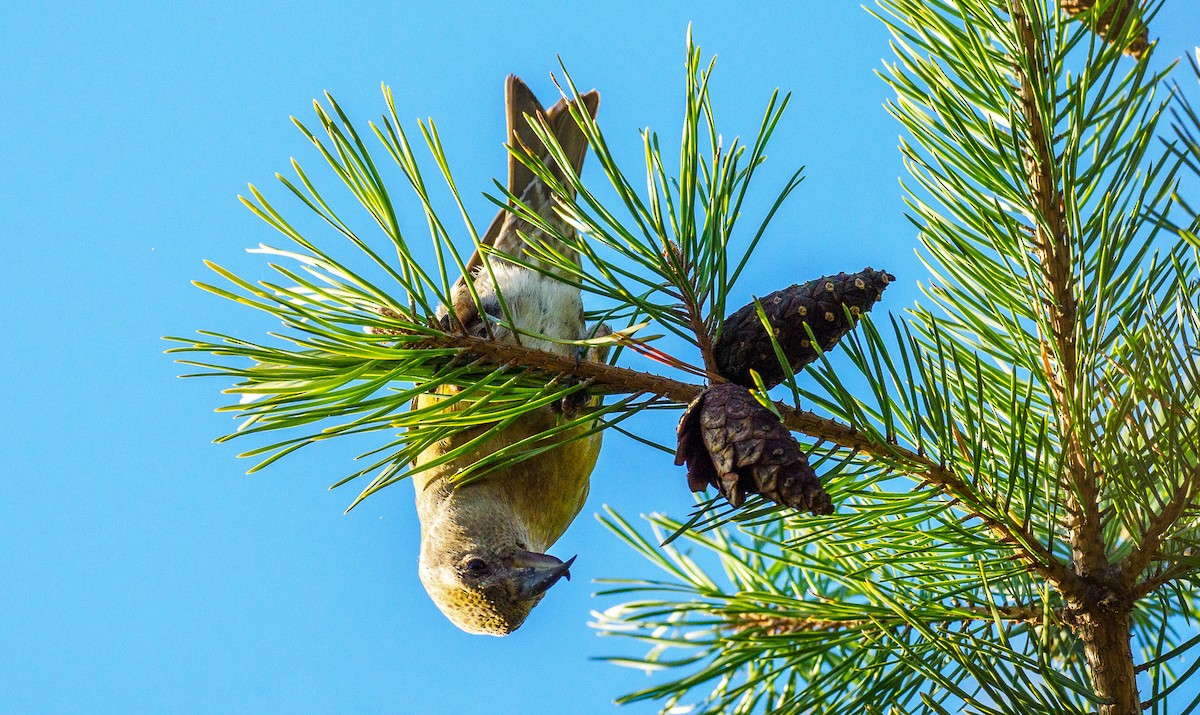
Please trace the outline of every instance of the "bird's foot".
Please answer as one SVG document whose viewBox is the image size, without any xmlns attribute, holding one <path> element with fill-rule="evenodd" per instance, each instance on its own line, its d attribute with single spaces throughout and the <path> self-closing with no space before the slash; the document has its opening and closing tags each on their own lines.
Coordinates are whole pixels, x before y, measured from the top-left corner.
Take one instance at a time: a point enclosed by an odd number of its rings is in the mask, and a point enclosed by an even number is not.
<svg viewBox="0 0 1200 715">
<path fill-rule="evenodd" d="M 368 334 L 377 335 L 404 335 L 406 331 L 379 325 L 364 327 L 364 331 Z M 374 312 L 387 319 L 399 322 L 404 320 L 403 316 L 392 308 L 380 305 L 374 307 Z"/>
<path fill-rule="evenodd" d="M 586 382 L 582 388 L 565 396 L 558 402 L 554 406 L 555 411 L 561 413 L 569 419 L 575 419 L 586 408 L 591 407 L 593 400 Z M 610 346 L 605 344 L 581 347 L 575 352 L 576 368 L 585 360 L 591 362 L 605 362 Z M 592 328 L 590 338 L 605 337 L 612 334 L 612 330 L 607 324 L 601 323 Z M 581 380 L 575 376 L 570 376 L 565 379 L 568 385 L 580 384 Z"/>
<path fill-rule="evenodd" d="M 580 389 L 566 395 L 558 401 L 552 404 L 551 409 L 557 413 L 561 413 L 567 420 L 574 420 L 588 408 L 592 406 L 592 396 L 588 387 L 589 381 L 585 381 L 573 376 L 569 376 L 562 381 L 568 386 L 581 385 Z"/>
</svg>

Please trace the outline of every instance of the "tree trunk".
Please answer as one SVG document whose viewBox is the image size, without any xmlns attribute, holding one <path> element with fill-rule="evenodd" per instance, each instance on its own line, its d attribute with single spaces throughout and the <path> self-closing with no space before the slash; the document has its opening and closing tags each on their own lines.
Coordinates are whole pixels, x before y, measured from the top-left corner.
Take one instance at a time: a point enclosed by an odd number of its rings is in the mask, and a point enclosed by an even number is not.
<svg viewBox="0 0 1200 715">
<path fill-rule="evenodd" d="M 1127 606 L 1101 601 L 1076 614 L 1075 631 L 1083 641 L 1090 674 L 1096 694 L 1109 702 L 1099 707 L 1098 715 L 1139 715 L 1142 710 L 1136 680 L 1136 675 L 1131 646 L 1131 611 Z"/>
</svg>

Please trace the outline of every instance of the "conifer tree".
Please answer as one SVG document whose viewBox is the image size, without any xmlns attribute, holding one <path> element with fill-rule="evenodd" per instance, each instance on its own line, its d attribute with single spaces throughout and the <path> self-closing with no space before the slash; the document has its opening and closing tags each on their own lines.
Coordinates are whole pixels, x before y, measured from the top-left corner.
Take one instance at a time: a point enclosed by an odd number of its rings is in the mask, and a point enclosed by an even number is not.
<svg viewBox="0 0 1200 715">
<path fill-rule="evenodd" d="M 631 599 L 597 613 L 597 628 L 646 642 L 650 653 L 622 663 L 661 671 L 654 686 L 625 697 L 710 713 L 1184 713 L 1200 705 L 1178 694 L 1197 668 L 1200 511 L 1200 377 L 1197 372 L 1200 134 L 1195 59 L 1152 72 L 1150 28 L 1160 4 L 1115 0 L 878 0 L 896 57 L 881 74 L 896 94 L 887 107 L 904 129 L 905 193 L 928 274 L 920 278 L 924 299 L 904 310 L 877 302 L 891 278 L 882 264 L 836 276 L 797 276 L 797 286 L 752 286 L 761 299 L 745 307 L 726 302 L 779 206 L 801 182 L 797 171 L 766 215 L 746 228 L 741 206 L 789 98 L 773 95 L 754 141 L 722 143 L 707 90 L 711 71 L 689 39 L 685 117 L 678 166 L 664 158 L 656 134 L 644 133 L 646 163 L 637 176 L 619 166 L 595 120 L 576 115 L 616 201 L 605 202 L 577 175 L 558 176 L 526 146 L 509 150 L 554 189 L 580 265 L 546 248 L 528 265 L 583 288 L 590 317 L 617 330 L 582 342 L 615 347 L 603 364 L 456 333 L 436 314 L 466 264 L 457 250 L 481 236 L 463 209 L 453 222 L 440 213 L 386 87 L 387 115 L 360 133 L 331 97 L 316 105 L 320 132 L 297 123 L 373 221 L 361 227 L 339 214 L 297 162 L 283 184 L 341 243 L 304 234 L 256 188 L 243 202 L 296 245 L 258 250 L 280 258 L 281 282 L 252 282 L 212 265 L 233 287 L 202 287 L 280 318 L 286 330 L 273 340 L 205 333 L 174 351 L 213 354 L 203 373 L 235 379 L 242 435 L 286 430 L 283 440 L 248 451 L 265 465 L 305 445 L 350 433 L 378 433 L 381 443 L 343 483 L 365 479 L 356 501 L 411 475 L 412 456 L 456 430 L 499 423 L 582 390 L 608 397 L 601 407 L 562 420 L 551 432 L 492 453 L 459 475 L 462 483 L 534 455 L 583 423 L 623 432 L 620 422 L 641 410 L 685 408 L 677 445 L 692 488 L 714 487 L 688 519 L 652 516 L 649 534 L 612 511 L 601 517 L 619 536 L 665 572 L 660 581 L 614 583 L 606 593 Z M 422 205 L 439 260 L 433 267 L 416 262 L 380 169 L 393 161 Z M 429 414 L 409 411 L 411 398 L 443 385 L 462 386 L 462 410 Z M 435 125 L 418 126 L 446 187 L 463 208 Z M 557 228 L 501 191 L 494 200 L 552 236 Z M 554 134 L 534 120 L 534 130 L 554 155 Z M 688 349 L 666 351 L 657 334 L 672 335 Z M 579 96 L 567 73 L 563 94 Z"/>
</svg>

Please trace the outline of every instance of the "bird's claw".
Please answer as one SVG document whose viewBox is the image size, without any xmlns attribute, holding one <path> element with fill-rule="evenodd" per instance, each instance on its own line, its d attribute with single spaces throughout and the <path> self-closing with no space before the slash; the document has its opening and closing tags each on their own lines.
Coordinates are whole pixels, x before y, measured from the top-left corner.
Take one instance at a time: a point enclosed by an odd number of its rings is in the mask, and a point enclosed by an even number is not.
<svg viewBox="0 0 1200 715">
<path fill-rule="evenodd" d="M 552 405 L 552 409 L 556 412 L 571 420 L 577 418 L 581 412 L 591 404 L 591 396 L 586 382 L 574 376 L 570 376 L 563 381 L 570 386 L 583 384 L 581 389 L 566 395 Z"/>
</svg>

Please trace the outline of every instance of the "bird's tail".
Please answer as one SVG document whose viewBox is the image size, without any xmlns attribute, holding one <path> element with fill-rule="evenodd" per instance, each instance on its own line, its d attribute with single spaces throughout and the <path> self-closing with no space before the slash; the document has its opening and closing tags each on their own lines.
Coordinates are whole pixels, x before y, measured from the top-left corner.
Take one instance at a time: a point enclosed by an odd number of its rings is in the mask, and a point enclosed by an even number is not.
<svg viewBox="0 0 1200 715">
<path fill-rule="evenodd" d="M 506 81 L 507 142 L 511 147 L 523 149 L 543 160 L 557 180 L 564 182 L 567 167 L 558 165 L 529 122 L 544 123 L 561 147 L 571 173 L 578 174 L 582 167 L 588 147 L 587 138 L 570 111 L 586 111 L 593 120 L 599 107 L 599 92 L 592 90 L 570 101 L 563 98 L 546 111 L 523 80 L 511 74 Z M 558 241 L 505 209 L 501 209 L 480 241 L 498 252 L 534 264 L 544 263 L 541 259 L 527 251 L 526 237 L 545 242 L 559 255 L 578 262 L 575 249 Z M 507 188 L 510 194 L 557 229 L 563 235 L 573 235 L 573 229 L 562 221 L 554 209 L 554 200 L 550 188 L 510 152 L 508 160 Z M 465 274 L 457 281 L 453 292 L 451 308 L 463 326 L 473 325 L 481 317 L 480 310 L 490 310 L 488 305 L 478 305 L 466 288 L 466 280 L 474 281 L 482 300 L 487 303 L 485 294 L 494 294 L 496 289 L 489 285 L 492 278 L 483 271 L 483 255 L 477 250 L 467 264 Z M 561 269 L 550 262 L 543 267 L 551 272 L 562 273 Z"/>
<path fill-rule="evenodd" d="M 508 141 L 511 146 L 525 148 L 544 159 L 560 181 L 564 178 L 563 169 L 551 160 L 543 144 L 532 129 L 526 116 L 535 120 L 542 116 L 570 162 L 573 173 L 578 174 L 582 167 L 588 147 L 587 138 L 571 115 L 570 106 L 576 105 L 594 119 L 598 110 L 600 96 L 594 89 L 569 102 L 562 98 L 548 110 L 544 109 L 527 85 L 518 77 L 511 75 L 506 80 L 506 106 Z M 520 197 L 535 179 L 534 173 L 510 154 L 508 165 L 508 191 Z"/>
<path fill-rule="evenodd" d="M 514 147 L 523 147 L 544 160 L 557 179 L 563 181 L 565 174 L 533 130 L 527 118 L 544 121 L 557 140 L 576 175 L 581 171 L 588 147 L 587 137 L 577 124 L 570 110 L 572 106 L 585 111 L 594 119 L 598 110 L 600 96 L 596 90 L 592 90 L 571 101 L 562 98 L 548 110 L 544 109 L 527 85 L 514 74 L 506 79 L 507 144 Z M 556 221 L 549 189 L 533 172 L 510 153 L 508 160 L 507 190 L 547 220 Z M 529 224 L 519 220 L 508 211 L 501 208 L 481 239 L 482 243 L 510 255 L 525 258 L 524 243 L 519 234 L 537 234 Z M 460 278 L 455 289 L 455 310 L 461 314 L 459 303 L 466 300 L 464 282 L 465 276 L 476 277 L 482 266 L 482 257 L 477 251 L 469 260 L 464 278 Z M 556 247 L 564 250 L 565 255 L 573 255 L 574 251 L 565 247 Z"/>
</svg>

